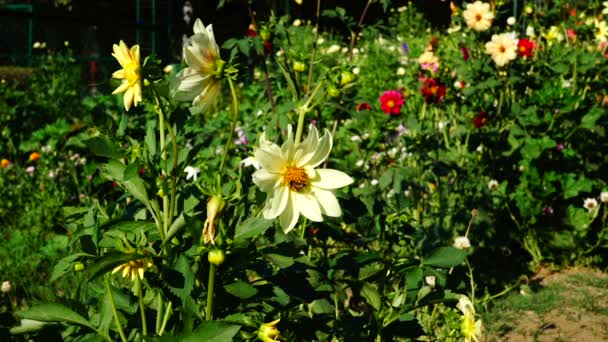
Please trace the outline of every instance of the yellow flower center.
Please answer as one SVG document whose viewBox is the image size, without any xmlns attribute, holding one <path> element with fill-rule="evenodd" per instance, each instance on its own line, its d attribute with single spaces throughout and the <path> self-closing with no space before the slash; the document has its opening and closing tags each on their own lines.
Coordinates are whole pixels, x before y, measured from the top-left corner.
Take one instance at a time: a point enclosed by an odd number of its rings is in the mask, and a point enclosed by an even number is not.
<svg viewBox="0 0 608 342">
<path fill-rule="evenodd" d="M 133 85 L 139 82 L 140 78 L 140 68 L 138 64 L 133 61 L 132 61 L 125 65 L 124 70 L 125 79 L 129 82 L 130 85 Z"/>
<path fill-rule="evenodd" d="M 293 166 L 288 166 L 283 174 L 284 184 L 289 187 L 291 191 L 295 191 L 298 192 L 304 188 L 309 184 L 309 178 L 304 168 Z"/>
<path fill-rule="evenodd" d="M 505 53 L 506 49 L 506 47 L 504 46 L 500 46 L 499 48 L 499 52 L 504 53 Z"/>
<path fill-rule="evenodd" d="M 387 101 L 387 105 L 389 108 L 393 108 L 394 106 L 395 105 L 393 100 L 389 100 Z"/>
<path fill-rule="evenodd" d="M 476 13 L 475 20 L 477 21 L 481 21 L 483 17 L 482 16 L 479 12 L 477 15 Z"/>
</svg>

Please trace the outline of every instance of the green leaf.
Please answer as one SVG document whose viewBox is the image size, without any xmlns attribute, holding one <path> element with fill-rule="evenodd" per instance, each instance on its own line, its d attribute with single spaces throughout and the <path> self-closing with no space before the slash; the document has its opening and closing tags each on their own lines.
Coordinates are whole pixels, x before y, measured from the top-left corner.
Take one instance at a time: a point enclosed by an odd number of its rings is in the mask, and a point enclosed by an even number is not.
<svg viewBox="0 0 608 342">
<path fill-rule="evenodd" d="M 202 341 L 209 342 L 225 342 L 232 341 L 234 336 L 237 334 L 241 327 L 237 325 L 232 325 L 217 321 L 209 321 L 203 323 L 194 334 L 187 338 L 180 340 L 186 342 L 198 342 Z"/>
<path fill-rule="evenodd" d="M 92 153 L 98 156 L 106 157 L 108 158 L 119 159 L 124 157 L 124 152 L 120 150 L 119 146 L 107 136 L 100 135 L 91 138 L 85 141 L 86 146 L 90 149 Z"/>
<path fill-rule="evenodd" d="M 102 301 L 100 302 L 99 317 L 99 331 L 103 336 L 109 337 L 109 332 L 111 324 L 113 320 L 112 303 L 111 298 L 107 290 L 106 290 L 103 297 Z"/>
<path fill-rule="evenodd" d="M 22 318 L 45 322 L 60 322 L 73 323 L 85 326 L 95 331 L 96 331 L 95 327 L 85 318 L 71 309 L 61 304 L 55 303 L 36 304 L 30 308 L 18 311 L 17 314 Z"/>
<path fill-rule="evenodd" d="M 335 309 L 333 305 L 329 303 L 326 299 L 320 299 L 312 302 L 310 308 L 313 314 L 324 314 L 333 313 Z"/>
<path fill-rule="evenodd" d="M 242 281 L 237 281 L 237 282 L 230 284 L 224 286 L 225 290 L 229 293 L 241 299 L 247 299 L 257 294 L 258 290 L 253 286 L 249 284 Z"/>
<path fill-rule="evenodd" d="M 270 262 L 282 269 L 282 268 L 286 268 L 291 266 L 295 263 L 293 259 L 294 258 L 276 254 L 266 254 L 264 257 Z"/>
<path fill-rule="evenodd" d="M 106 164 L 104 165 L 103 169 L 106 174 L 113 179 L 118 181 L 124 186 L 128 193 L 148 207 L 150 207 L 149 199 L 146 190 L 144 181 L 140 177 L 136 175 L 127 180 L 124 179 L 124 177 L 126 166 L 121 162 L 117 160 L 111 160 Z"/>
<path fill-rule="evenodd" d="M 153 157 L 156 153 L 156 143 L 155 128 L 152 126 L 148 126 L 147 129 L 145 139 L 145 144 L 148 150 L 150 156 Z"/>
<path fill-rule="evenodd" d="M 379 311 L 381 306 L 381 299 L 378 290 L 374 284 L 366 283 L 362 286 L 361 292 L 361 296 L 366 299 L 367 302 L 377 311 Z"/>
<path fill-rule="evenodd" d="M 590 192 L 592 188 L 592 181 L 588 180 L 583 176 L 575 180 L 576 175 L 572 173 L 568 173 L 562 180 L 562 184 L 563 192 L 564 199 L 567 199 L 575 197 L 581 192 Z"/>
<path fill-rule="evenodd" d="M 603 111 L 599 109 L 596 107 L 592 108 L 587 114 L 582 117 L 580 127 L 583 128 L 592 130 L 591 129 L 595 128 L 597 120 L 602 116 Z"/>
<path fill-rule="evenodd" d="M 53 270 L 50 282 L 53 282 L 64 275 L 74 270 L 74 265 L 76 260 L 83 258 L 91 257 L 91 258 L 95 257 L 94 255 L 85 253 L 75 253 L 64 258 L 58 261 Z"/>
<path fill-rule="evenodd" d="M 118 128 L 116 132 L 116 136 L 119 137 L 123 137 L 125 133 L 125 131 L 127 127 L 128 122 L 128 118 L 126 114 L 123 112 Z"/>
<path fill-rule="evenodd" d="M 180 255 L 172 269 L 169 272 L 168 281 L 169 289 L 184 302 L 188 300 L 190 294 L 194 287 L 195 277 L 187 257 L 183 255 Z"/>
<path fill-rule="evenodd" d="M 241 240 L 250 239 L 262 234 L 271 226 L 273 221 L 255 217 L 251 217 L 242 222 L 236 227 L 235 234 L 235 240 Z"/>
<path fill-rule="evenodd" d="M 430 255 L 423 259 L 422 265 L 432 266 L 446 268 L 454 267 L 460 265 L 465 259 L 468 253 L 462 250 L 451 247 L 440 247 L 432 251 Z"/>
</svg>

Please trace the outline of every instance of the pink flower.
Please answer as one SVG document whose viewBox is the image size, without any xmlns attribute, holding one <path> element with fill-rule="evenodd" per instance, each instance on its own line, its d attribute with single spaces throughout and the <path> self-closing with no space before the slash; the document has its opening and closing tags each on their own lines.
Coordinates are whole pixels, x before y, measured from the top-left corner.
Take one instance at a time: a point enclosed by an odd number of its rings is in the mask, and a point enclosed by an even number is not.
<svg viewBox="0 0 608 342">
<path fill-rule="evenodd" d="M 401 107 L 404 102 L 404 98 L 401 92 L 392 90 L 385 91 L 380 97 L 381 109 L 387 114 L 396 116 L 400 114 Z"/>
</svg>

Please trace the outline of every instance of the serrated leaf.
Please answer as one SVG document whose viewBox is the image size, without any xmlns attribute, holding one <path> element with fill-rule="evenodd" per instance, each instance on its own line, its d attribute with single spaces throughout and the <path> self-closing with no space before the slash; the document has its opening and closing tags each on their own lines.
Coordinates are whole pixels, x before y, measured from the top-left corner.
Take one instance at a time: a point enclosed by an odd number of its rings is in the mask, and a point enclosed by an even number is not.
<svg viewBox="0 0 608 342">
<path fill-rule="evenodd" d="M 235 240 L 241 240 L 250 239 L 262 234 L 272 225 L 273 221 L 255 217 L 251 217 L 242 222 L 236 227 L 235 234 Z"/>
<path fill-rule="evenodd" d="M 169 273 L 167 279 L 170 291 L 178 297 L 184 302 L 189 298 L 190 294 L 194 287 L 195 277 L 187 257 L 183 255 L 180 255 L 177 260 L 172 269 L 168 271 Z"/>
<path fill-rule="evenodd" d="M 374 284 L 366 283 L 365 283 L 362 288 L 360 293 L 363 298 L 365 298 L 368 303 L 369 304 L 377 311 L 379 311 L 381 306 L 381 299 L 378 290 Z"/>
<path fill-rule="evenodd" d="M 99 135 L 89 139 L 84 142 L 91 152 L 96 155 L 99 156 L 116 159 L 124 158 L 124 152 L 120 150 L 119 146 L 107 136 Z"/>
<path fill-rule="evenodd" d="M 257 294 L 258 290 L 253 286 L 249 284 L 242 281 L 237 281 L 237 282 L 226 285 L 224 287 L 227 292 L 241 299 L 247 299 Z"/>
<path fill-rule="evenodd" d="M 16 314 L 22 318 L 45 322 L 60 322 L 73 323 L 85 326 L 95 331 L 96 331 L 95 327 L 85 318 L 71 309 L 61 304 L 55 303 L 36 304 L 30 308 L 18 311 Z"/>
<path fill-rule="evenodd" d="M 286 268 L 291 266 L 295 263 L 294 262 L 293 258 L 277 254 L 267 254 L 263 256 L 268 260 L 268 261 L 282 269 L 282 268 Z"/>
</svg>

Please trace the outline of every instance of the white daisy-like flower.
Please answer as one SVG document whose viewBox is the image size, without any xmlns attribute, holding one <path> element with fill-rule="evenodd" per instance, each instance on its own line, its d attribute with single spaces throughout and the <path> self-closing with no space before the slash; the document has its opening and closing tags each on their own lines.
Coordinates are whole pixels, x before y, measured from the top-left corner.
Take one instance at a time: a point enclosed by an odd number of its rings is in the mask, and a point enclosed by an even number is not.
<svg viewBox="0 0 608 342">
<path fill-rule="evenodd" d="M 595 35 L 595 39 L 599 42 L 604 42 L 608 41 L 608 26 L 606 22 L 607 21 L 601 20 L 603 21 L 598 21 L 596 18 L 594 21 L 595 32 L 594 35 Z"/>
<path fill-rule="evenodd" d="M 601 191 L 600 197 L 600 201 L 603 203 L 608 203 L 608 191 L 603 191 L 602 193 Z"/>
<path fill-rule="evenodd" d="M 516 21 L 517 20 L 513 17 L 509 17 L 506 22 L 507 22 L 507 25 L 511 26 L 515 25 Z"/>
<path fill-rule="evenodd" d="M 328 156 L 332 147 L 332 136 L 326 129 L 324 135 L 320 138 L 315 126 L 310 125 L 308 136 L 299 144 L 295 144 L 291 126 L 288 127 L 288 137 L 281 147 L 267 140 L 265 133 L 261 135 L 259 145 L 254 152 L 254 157 L 262 167 L 253 174 L 253 181 L 261 191 L 268 194 L 263 211 L 264 219 L 273 219 L 279 217 L 280 225 L 286 233 L 293 229 L 297 222 L 300 214 L 312 221 L 319 222 L 323 220 L 322 215 L 333 217 L 341 216 L 341 209 L 333 190 L 352 184 L 353 179 L 343 172 L 331 169 L 316 169 Z"/>
<path fill-rule="evenodd" d="M 184 60 L 188 66 L 180 71 L 173 80 L 171 86 L 175 99 L 179 101 L 192 101 L 193 111 L 198 112 L 202 111 L 214 103 L 219 98 L 220 92 L 220 81 L 225 63 L 220 57 L 219 48 L 215 40 L 212 25 L 205 27 L 200 19 L 196 19 L 193 27 L 194 35 L 190 37 L 189 44 L 183 48 L 183 56 Z"/>
<path fill-rule="evenodd" d="M 488 188 L 493 191 L 494 190 L 496 190 L 498 188 L 499 184 L 497 180 L 496 180 L 493 179 L 488 182 Z"/>
<path fill-rule="evenodd" d="M 423 54 L 422 54 L 418 57 L 417 62 L 421 65 L 434 65 L 438 67 L 439 65 L 439 58 L 434 54 L 432 50 L 425 50 Z"/>
<path fill-rule="evenodd" d="M 191 166 L 186 166 L 184 170 L 184 171 L 186 174 L 186 180 L 190 180 L 191 179 L 195 181 L 197 180 L 198 175 L 200 172 L 200 168 Z"/>
<path fill-rule="evenodd" d="M 503 34 L 493 35 L 491 41 L 486 43 L 486 53 L 490 54 L 495 63 L 500 67 L 506 65 L 509 61 L 514 60 L 517 56 L 517 50 L 518 40 L 514 33 L 501 33 Z"/>
<path fill-rule="evenodd" d="M 598 207 L 598 203 L 596 199 L 594 198 L 586 198 L 583 205 L 588 211 L 592 211 L 596 209 Z"/>
<path fill-rule="evenodd" d="M 604 8 L 602 12 L 604 14 L 608 14 L 608 1 L 605 1 L 601 4 L 603 4 Z"/>
<path fill-rule="evenodd" d="M 471 246 L 470 240 L 465 236 L 460 236 L 455 238 L 453 246 L 454 247 L 462 250 L 470 248 Z"/>
<path fill-rule="evenodd" d="M 476 1 L 471 4 L 466 4 L 466 10 L 462 13 L 466 23 L 469 28 L 475 31 L 480 32 L 488 30 L 491 26 L 494 18 L 494 14 L 491 9 L 489 3 L 484 3 L 480 1 Z"/>
</svg>

